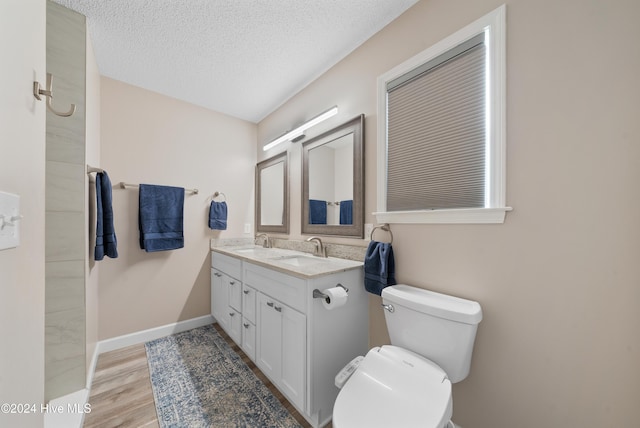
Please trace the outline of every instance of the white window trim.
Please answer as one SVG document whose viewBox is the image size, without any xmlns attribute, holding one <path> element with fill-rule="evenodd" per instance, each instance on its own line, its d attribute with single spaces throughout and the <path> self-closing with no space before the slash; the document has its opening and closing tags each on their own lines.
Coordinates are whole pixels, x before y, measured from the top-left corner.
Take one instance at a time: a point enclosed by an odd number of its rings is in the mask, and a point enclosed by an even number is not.
<svg viewBox="0 0 640 428">
<path fill-rule="evenodd" d="M 378 93 L 377 192 L 377 212 L 373 212 L 378 223 L 463 223 L 467 224 L 480 223 L 503 223 L 507 212 L 513 209 L 506 206 L 506 18 L 506 6 L 502 5 L 498 8 L 384 74 L 377 78 Z M 387 164 L 387 148 L 386 144 L 387 126 L 386 119 L 387 83 L 397 78 L 484 31 L 488 31 L 490 52 L 488 66 L 491 67 L 489 86 L 490 95 L 488 108 L 490 117 L 490 151 L 487 161 L 492 165 L 489 186 L 490 191 L 485 208 L 406 211 L 386 212 Z"/>
</svg>

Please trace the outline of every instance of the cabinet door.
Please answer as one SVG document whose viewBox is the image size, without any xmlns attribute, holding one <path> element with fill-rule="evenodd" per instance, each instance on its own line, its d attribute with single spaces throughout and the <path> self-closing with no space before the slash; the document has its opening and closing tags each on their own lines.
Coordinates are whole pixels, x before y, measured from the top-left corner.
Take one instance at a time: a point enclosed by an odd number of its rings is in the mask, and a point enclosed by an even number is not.
<svg viewBox="0 0 640 428">
<path fill-rule="evenodd" d="M 212 269 L 211 282 L 212 286 L 211 295 L 211 306 L 212 314 L 215 319 L 225 331 L 229 331 L 228 300 L 228 285 L 224 274 L 215 269 Z"/>
<path fill-rule="evenodd" d="M 257 312 L 256 364 L 280 389 L 295 406 L 304 411 L 306 352 L 306 316 L 286 305 L 261 293 L 257 293 Z"/>
<path fill-rule="evenodd" d="M 227 309 L 228 319 L 228 328 L 227 332 L 233 341 L 237 344 L 242 344 L 242 316 L 243 315 L 228 305 Z"/>
<path fill-rule="evenodd" d="M 242 309 L 241 305 L 242 299 L 242 283 L 234 278 L 228 277 L 229 293 L 229 305 L 240 313 Z"/>
<path fill-rule="evenodd" d="M 306 316 L 285 305 L 278 304 L 275 309 L 281 308 L 282 322 L 282 355 L 281 386 L 288 399 L 300 409 L 304 410 L 304 403 L 306 355 Z"/>
<path fill-rule="evenodd" d="M 251 360 L 255 362 L 256 356 L 256 329 L 255 325 L 246 318 L 243 317 L 242 322 L 242 348 L 245 353 Z"/>
<path fill-rule="evenodd" d="M 261 293 L 257 293 L 257 317 L 256 360 L 256 364 L 274 383 L 278 384 L 281 374 L 282 348 L 282 320 L 281 313 L 274 310 L 275 300 Z"/>
<path fill-rule="evenodd" d="M 243 283 L 242 308 L 243 317 L 247 319 L 251 323 L 255 324 L 256 320 L 256 290 Z"/>
</svg>

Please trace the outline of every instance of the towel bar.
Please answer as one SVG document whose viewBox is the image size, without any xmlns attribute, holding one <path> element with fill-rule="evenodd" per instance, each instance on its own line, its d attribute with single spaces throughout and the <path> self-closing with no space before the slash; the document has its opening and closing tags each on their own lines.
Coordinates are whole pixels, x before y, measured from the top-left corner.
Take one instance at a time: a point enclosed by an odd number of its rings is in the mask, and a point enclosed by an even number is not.
<svg viewBox="0 0 640 428">
<path fill-rule="evenodd" d="M 87 174 L 96 173 L 104 173 L 104 170 L 100 168 L 95 167 L 88 165 L 87 166 Z"/>
<path fill-rule="evenodd" d="M 139 185 L 130 183 L 120 182 L 119 185 L 120 188 L 124 189 L 127 187 L 139 188 Z M 186 189 L 185 187 L 185 191 L 194 194 L 198 194 L 198 189 Z"/>
</svg>

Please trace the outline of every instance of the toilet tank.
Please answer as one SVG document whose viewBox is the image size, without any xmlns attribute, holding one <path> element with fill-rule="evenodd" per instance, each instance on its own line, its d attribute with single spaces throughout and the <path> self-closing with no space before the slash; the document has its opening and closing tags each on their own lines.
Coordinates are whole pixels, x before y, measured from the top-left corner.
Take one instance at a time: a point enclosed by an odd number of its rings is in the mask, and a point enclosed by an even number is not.
<svg viewBox="0 0 640 428">
<path fill-rule="evenodd" d="M 479 303 L 464 299 L 406 285 L 395 285 L 383 289 L 382 293 L 383 305 L 389 305 L 384 312 L 387 326 L 392 344 L 412 351 L 438 364 L 446 373 L 453 384 L 466 378 L 469 372 L 473 348 L 478 324 L 482 318 L 482 312 Z"/>
</svg>

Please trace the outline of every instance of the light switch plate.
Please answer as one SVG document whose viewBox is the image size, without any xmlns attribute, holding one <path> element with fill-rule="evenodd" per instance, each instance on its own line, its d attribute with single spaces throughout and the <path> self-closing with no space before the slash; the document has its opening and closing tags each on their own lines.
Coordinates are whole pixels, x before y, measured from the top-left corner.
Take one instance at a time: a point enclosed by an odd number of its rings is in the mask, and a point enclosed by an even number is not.
<svg viewBox="0 0 640 428">
<path fill-rule="evenodd" d="M 20 221 L 21 217 L 20 212 L 20 196 L 18 195 L 0 191 L 0 250 L 18 247 L 20 243 Z"/>
</svg>

